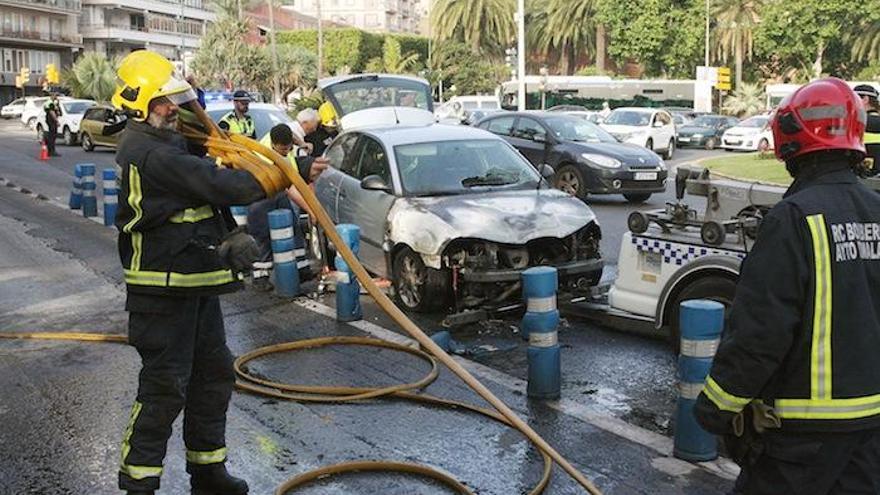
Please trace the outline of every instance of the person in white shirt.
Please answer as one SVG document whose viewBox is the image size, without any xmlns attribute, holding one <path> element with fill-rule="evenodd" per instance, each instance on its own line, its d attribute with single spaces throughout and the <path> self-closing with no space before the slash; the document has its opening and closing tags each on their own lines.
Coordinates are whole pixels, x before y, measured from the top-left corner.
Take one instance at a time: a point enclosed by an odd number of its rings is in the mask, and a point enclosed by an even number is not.
<svg viewBox="0 0 880 495">
<path fill-rule="evenodd" d="M 305 137 L 313 132 L 317 129 L 320 122 L 318 114 L 316 110 L 312 108 L 307 108 L 297 113 L 296 121 L 290 125 L 293 135 L 295 145 L 299 148 L 307 150 L 306 156 L 310 155 L 313 148 L 312 144 L 305 141 Z"/>
</svg>

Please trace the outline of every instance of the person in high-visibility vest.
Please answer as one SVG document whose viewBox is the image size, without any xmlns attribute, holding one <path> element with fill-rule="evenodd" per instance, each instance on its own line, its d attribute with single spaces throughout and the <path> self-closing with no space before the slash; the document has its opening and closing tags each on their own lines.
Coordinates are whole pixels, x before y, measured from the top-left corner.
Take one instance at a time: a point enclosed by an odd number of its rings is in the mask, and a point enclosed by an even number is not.
<svg viewBox="0 0 880 495">
<path fill-rule="evenodd" d="M 709 374 L 693 410 L 697 420 L 709 432 L 724 435 L 728 453 L 742 468 L 733 493 L 749 495 L 807 494 L 811 495 L 880 494 L 880 290 L 880 199 L 880 195 L 860 182 L 854 170 L 864 159 L 865 112 L 855 92 L 841 79 L 829 78 L 805 84 L 780 103 L 771 118 L 775 153 L 795 180 L 782 198 L 763 218 L 756 241 L 743 262 L 729 316 Z"/>
<path fill-rule="evenodd" d="M 256 140 L 256 127 L 253 118 L 248 114 L 249 108 L 249 104 L 252 100 L 251 96 L 244 90 L 236 90 L 233 95 L 233 110 L 222 117 L 218 123 L 220 128 L 234 134 L 240 134 Z"/>
<path fill-rule="evenodd" d="M 880 92 L 872 85 L 865 84 L 856 86 L 854 90 L 861 99 L 867 113 L 867 122 L 864 140 L 867 152 L 866 160 L 870 160 L 873 163 L 867 164 L 866 168 L 874 175 L 880 173 L 880 100 Z"/>
</svg>

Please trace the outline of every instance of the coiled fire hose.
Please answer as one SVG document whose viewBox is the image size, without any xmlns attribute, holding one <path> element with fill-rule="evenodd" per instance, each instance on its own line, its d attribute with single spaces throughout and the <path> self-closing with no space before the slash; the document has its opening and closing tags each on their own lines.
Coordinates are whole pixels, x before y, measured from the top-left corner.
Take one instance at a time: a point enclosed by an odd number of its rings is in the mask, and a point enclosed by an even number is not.
<svg viewBox="0 0 880 495">
<path fill-rule="evenodd" d="M 302 197 L 326 235 L 368 293 L 387 314 L 424 348 L 428 353 L 404 346 L 368 338 L 332 337 L 277 344 L 257 349 L 239 357 L 235 362 L 235 369 L 240 378 L 236 384 L 241 389 L 282 399 L 317 402 L 339 402 L 388 396 L 470 411 L 482 414 L 518 430 L 539 448 L 545 462 L 542 478 L 530 494 L 537 495 L 543 491 L 549 480 L 552 459 L 591 495 L 601 495 L 599 489 L 563 457 L 502 401 L 445 352 L 403 313 L 378 287 L 336 231 L 335 226 L 312 191 L 287 159 L 252 139 L 222 131 L 199 105 L 190 103 L 184 109 L 196 117 L 197 123 L 181 120 L 180 127 L 186 138 L 206 148 L 209 155 L 219 160 L 225 166 L 247 171 L 253 175 L 266 191 L 281 192 L 291 183 Z M 416 355 L 432 364 L 431 373 L 417 382 L 378 389 L 339 387 L 299 386 L 275 382 L 253 376 L 243 368 L 247 362 L 267 354 L 339 344 L 380 346 Z M 381 461 L 359 461 L 330 466 L 308 472 L 287 481 L 277 489 L 276 495 L 283 495 L 294 488 L 316 479 L 345 472 L 366 471 L 396 471 L 431 477 L 464 494 L 474 493 L 449 474 L 419 464 Z M 440 361 L 476 393 L 494 407 L 495 411 L 464 403 L 411 392 L 426 387 L 437 375 L 436 360 Z M 34 338 L 38 339 L 125 342 L 125 336 L 63 332 L 59 333 L 0 334 L 0 338 Z"/>
</svg>

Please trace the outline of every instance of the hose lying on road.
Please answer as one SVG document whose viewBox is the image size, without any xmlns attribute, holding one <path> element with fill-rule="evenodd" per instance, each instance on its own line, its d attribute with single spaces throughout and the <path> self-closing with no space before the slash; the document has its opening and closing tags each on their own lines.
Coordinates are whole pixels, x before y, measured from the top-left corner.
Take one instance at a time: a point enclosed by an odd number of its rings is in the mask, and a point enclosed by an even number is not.
<svg viewBox="0 0 880 495">
<path fill-rule="evenodd" d="M 256 141 L 240 135 L 230 135 L 221 130 L 197 103 L 191 103 L 186 106 L 198 119 L 203 131 L 192 125 L 183 127 L 185 135 L 206 147 L 210 156 L 220 159 L 223 163 L 247 170 L 262 162 L 261 156 L 269 159 L 302 196 L 327 236 L 362 285 L 384 311 L 426 350 L 434 356 L 492 406 L 516 428 L 546 453 L 583 487 L 590 493 L 596 495 L 601 493 L 593 484 L 502 401 L 454 360 L 403 313 L 378 287 L 337 232 L 333 223 L 313 192 L 286 159 L 271 149 Z M 240 145 L 234 151 L 231 145 Z"/>
</svg>

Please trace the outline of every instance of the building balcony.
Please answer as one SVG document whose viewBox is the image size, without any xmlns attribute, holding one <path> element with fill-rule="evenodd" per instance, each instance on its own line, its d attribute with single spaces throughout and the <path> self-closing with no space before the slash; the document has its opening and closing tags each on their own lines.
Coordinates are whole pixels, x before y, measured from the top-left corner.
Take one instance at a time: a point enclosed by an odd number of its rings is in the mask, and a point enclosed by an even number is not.
<svg viewBox="0 0 880 495">
<path fill-rule="evenodd" d="M 78 13 L 81 11 L 81 0 L 0 0 L 0 5 L 24 8 L 31 10 L 35 10 L 52 13 L 65 13 L 63 14 Z"/>
<path fill-rule="evenodd" d="M 385 12 L 389 14 L 393 14 L 397 13 L 400 7 L 398 0 L 385 0 L 384 4 L 385 8 Z"/>
<path fill-rule="evenodd" d="M 85 0 L 85 3 L 90 6 L 105 6 L 109 8 L 113 8 L 138 12 L 143 12 L 147 11 L 172 16 L 178 16 L 182 14 L 183 17 L 196 20 L 212 22 L 216 20 L 216 14 L 208 8 L 207 1 L 198 2 L 194 0 L 185 0 L 182 7 L 180 0 Z"/>
<path fill-rule="evenodd" d="M 151 44 L 173 46 L 179 46 L 183 43 L 184 48 L 199 48 L 201 35 L 196 35 L 150 30 L 145 27 L 133 26 L 127 25 L 80 25 L 80 32 L 84 39 L 123 42 L 138 44 Z"/>
<path fill-rule="evenodd" d="M 82 46 L 82 40 L 81 36 L 73 34 L 63 34 L 40 31 L 13 30 L 0 27 L 0 41 L 9 42 L 16 44 L 25 46 L 44 47 L 78 47 Z"/>
</svg>

